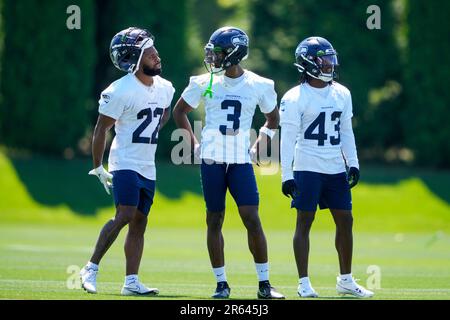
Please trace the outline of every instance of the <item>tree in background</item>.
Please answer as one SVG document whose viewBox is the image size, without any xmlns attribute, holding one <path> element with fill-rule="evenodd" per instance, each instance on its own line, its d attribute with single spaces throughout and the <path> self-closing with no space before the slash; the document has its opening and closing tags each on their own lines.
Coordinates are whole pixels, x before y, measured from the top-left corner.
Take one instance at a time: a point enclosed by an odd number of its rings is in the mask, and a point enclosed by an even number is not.
<svg viewBox="0 0 450 320">
<path fill-rule="evenodd" d="M 65 24 L 69 16 L 66 11 L 73 1 L 61 0 L 46 5 L 43 1 L 22 1 L 4 0 L 2 8 L 4 43 L 1 65 L 1 84 L 2 100 L 0 106 L 1 122 L 0 131 L 1 143 L 8 146 L 36 151 L 60 154 L 75 149 L 80 138 L 84 134 L 89 117 L 87 111 L 92 102 L 93 73 L 95 64 L 95 26 L 93 17 L 94 9 L 92 1 L 86 0 L 77 1 L 77 5 L 81 8 L 81 30 L 69 30 Z"/>
<path fill-rule="evenodd" d="M 403 0 L 322 0 L 319 5 L 315 0 L 217 0 L 204 2 L 199 0 L 152 1 L 136 0 L 78 0 L 77 4 L 81 10 L 81 30 L 68 30 L 66 26 L 68 0 L 61 0 L 50 4 L 41 0 L 0 0 L 0 145 L 37 152 L 72 155 L 80 148 L 89 154 L 90 132 L 97 116 L 97 102 L 99 94 L 107 85 L 124 75 L 112 66 L 109 56 L 109 46 L 112 36 L 121 29 L 131 26 L 147 27 L 156 37 L 156 45 L 163 61 L 163 76 L 175 84 L 175 101 L 188 82 L 189 75 L 203 73 L 203 47 L 211 33 L 220 26 L 231 24 L 246 30 L 250 37 L 250 55 L 244 66 L 275 81 L 279 97 L 298 82 L 298 73 L 293 64 L 295 46 L 308 35 L 320 35 L 330 40 L 338 51 L 341 68 L 339 81 L 350 89 L 353 96 L 355 133 L 361 158 L 386 160 L 386 150 L 411 148 L 418 164 L 450 168 L 450 127 L 444 121 L 450 93 L 445 87 L 450 64 L 447 47 L 450 30 L 446 17 L 450 5 L 445 2 L 423 2 Z M 368 5 L 378 5 L 381 10 L 381 30 L 369 30 L 366 26 Z M 158 154 L 168 156 L 173 145 L 169 138 L 175 125 L 171 120 L 161 133 Z M 262 126 L 265 118 L 256 116 L 255 128 Z"/>
<path fill-rule="evenodd" d="M 435 2 L 409 1 L 408 23 L 409 27 L 406 76 L 406 86 L 407 104 L 402 119 L 406 139 L 409 146 L 413 149 L 418 163 L 424 165 L 450 168 L 450 128 L 448 117 L 450 102 L 450 91 L 448 85 L 450 65 L 450 45 L 449 41 L 450 31 L 450 25 L 448 21 L 448 14 L 450 10 L 450 2 L 444 1 Z"/>
<path fill-rule="evenodd" d="M 396 23 L 391 0 L 371 1 L 348 0 L 338 1 L 325 0 L 318 4 L 315 0 L 294 1 L 296 0 L 261 1 L 251 0 L 253 44 L 250 51 L 252 66 L 263 75 L 275 80 L 279 99 L 291 87 L 298 83 L 298 73 L 293 65 L 295 48 L 301 40 L 309 36 L 315 35 L 327 38 L 338 52 L 341 69 L 339 81 L 351 90 L 353 99 L 355 132 L 359 149 L 382 149 L 402 143 L 397 114 L 399 106 L 397 99 L 401 91 L 400 78 L 401 69 L 399 52 L 394 38 Z M 366 21 L 369 16 L 366 12 L 368 6 L 374 4 L 380 6 L 382 18 L 380 30 L 369 30 L 366 25 Z"/>
</svg>

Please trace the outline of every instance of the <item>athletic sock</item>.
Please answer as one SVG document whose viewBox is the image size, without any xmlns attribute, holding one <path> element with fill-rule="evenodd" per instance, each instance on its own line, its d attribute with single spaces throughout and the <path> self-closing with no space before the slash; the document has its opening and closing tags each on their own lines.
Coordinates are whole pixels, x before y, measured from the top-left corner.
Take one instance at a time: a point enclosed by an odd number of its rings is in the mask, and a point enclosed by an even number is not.
<svg viewBox="0 0 450 320">
<path fill-rule="evenodd" d="M 302 286 L 311 286 L 310 280 L 308 276 L 306 277 L 299 278 L 299 284 Z"/>
<path fill-rule="evenodd" d="M 221 266 L 223 267 L 213 268 L 213 272 L 216 278 L 216 281 L 219 282 L 225 282 L 227 281 L 225 269 L 225 266 Z"/>
<path fill-rule="evenodd" d="M 138 275 L 136 274 L 131 274 L 133 275 L 129 275 L 125 276 L 125 285 L 127 285 L 134 282 L 138 282 Z"/>
<path fill-rule="evenodd" d="M 264 263 L 255 263 L 256 270 L 259 282 L 269 280 L 269 266 L 268 262 Z"/>
<path fill-rule="evenodd" d="M 349 283 L 353 281 L 352 274 L 350 273 L 348 274 L 342 274 L 340 275 L 340 279 L 342 282 Z"/>
<path fill-rule="evenodd" d="M 92 269 L 96 271 L 98 271 L 99 266 L 97 264 L 93 263 L 90 260 L 86 265 L 86 269 Z"/>
</svg>

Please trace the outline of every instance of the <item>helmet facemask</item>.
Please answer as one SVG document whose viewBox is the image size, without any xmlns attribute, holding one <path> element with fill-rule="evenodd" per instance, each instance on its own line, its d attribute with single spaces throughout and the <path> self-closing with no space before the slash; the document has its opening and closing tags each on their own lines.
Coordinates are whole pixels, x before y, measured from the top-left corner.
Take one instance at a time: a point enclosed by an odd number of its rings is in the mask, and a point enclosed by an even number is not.
<svg viewBox="0 0 450 320">
<path fill-rule="evenodd" d="M 136 46 L 139 46 L 140 54 L 139 58 L 135 66 L 133 73 L 134 75 L 139 69 L 140 63 L 145 50 L 152 47 L 154 44 L 153 38 L 152 37 L 149 37 L 145 38 L 141 39 L 143 40 L 138 39 L 138 43 L 136 43 Z M 134 67 L 133 64 L 130 68 Z"/>
<path fill-rule="evenodd" d="M 336 54 L 320 55 L 320 50 L 317 57 L 307 56 L 301 54 L 294 65 L 296 66 L 300 73 L 304 73 L 304 72 L 313 78 L 320 80 L 324 82 L 329 82 L 337 78 L 337 74 L 336 69 L 339 66 L 337 56 Z"/>
<path fill-rule="evenodd" d="M 224 50 L 220 47 L 215 46 L 210 41 L 205 47 L 205 56 L 204 63 L 206 68 L 208 72 L 217 73 L 223 71 L 232 66 L 240 63 L 240 61 L 245 60 L 248 56 L 248 49 L 243 46 L 237 45 L 233 48 L 228 48 L 227 51 Z"/>
<path fill-rule="evenodd" d="M 206 44 L 204 48 L 205 52 L 204 64 L 206 68 L 209 73 L 218 73 L 224 70 L 225 70 L 224 65 L 224 61 L 226 57 L 224 52 L 223 52 L 222 48 L 218 47 L 215 47 L 213 43 L 210 42 Z"/>
<path fill-rule="evenodd" d="M 318 56 L 315 60 L 315 62 L 318 67 L 320 72 L 318 76 L 314 78 L 324 81 L 322 82 L 329 82 L 336 78 L 336 73 L 335 69 L 338 65 L 338 60 L 336 54 L 319 56 L 319 53 Z"/>
</svg>

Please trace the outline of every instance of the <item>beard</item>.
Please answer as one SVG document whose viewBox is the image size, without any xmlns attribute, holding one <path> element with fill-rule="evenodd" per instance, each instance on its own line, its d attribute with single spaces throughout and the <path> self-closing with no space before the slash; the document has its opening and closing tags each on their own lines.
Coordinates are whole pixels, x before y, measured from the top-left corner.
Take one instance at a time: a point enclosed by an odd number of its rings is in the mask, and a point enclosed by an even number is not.
<svg viewBox="0 0 450 320">
<path fill-rule="evenodd" d="M 162 70 L 161 68 L 157 69 L 151 68 L 145 65 L 144 65 L 142 70 L 145 75 L 153 77 L 161 74 Z"/>
</svg>

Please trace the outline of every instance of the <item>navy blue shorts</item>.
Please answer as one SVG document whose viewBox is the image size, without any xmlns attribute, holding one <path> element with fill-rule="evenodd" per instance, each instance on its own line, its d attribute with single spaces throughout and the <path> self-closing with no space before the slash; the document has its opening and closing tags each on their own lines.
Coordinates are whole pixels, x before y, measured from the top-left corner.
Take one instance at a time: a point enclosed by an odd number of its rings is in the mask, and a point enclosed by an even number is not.
<svg viewBox="0 0 450 320">
<path fill-rule="evenodd" d="M 119 204 L 126 206 L 136 206 L 144 215 L 148 216 L 153 201 L 155 190 L 155 181 L 146 178 L 134 171 L 130 170 L 118 170 L 116 171 L 112 171 L 113 179 L 112 178 L 113 188 L 112 187 L 116 208 Z"/>
<path fill-rule="evenodd" d="M 202 161 L 201 168 L 201 176 L 203 193 L 206 204 L 207 210 L 211 212 L 222 212 L 225 208 L 225 200 L 227 188 L 228 188 L 238 207 L 243 206 L 255 206 L 259 205 L 259 195 L 252 165 L 248 163 L 244 164 L 239 164 L 213 163 L 208 160 L 208 162 Z"/>
<path fill-rule="evenodd" d="M 320 209 L 327 209 L 325 208 L 344 210 L 352 210 L 352 205 L 351 194 L 346 172 L 335 174 L 325 174 L 307 171 L 294 171 L 294 178 L 298 192 L 292 201 L 291 207 L 294 207 L 302 211 L 316 211 L 318 203 Z"/>
</svg>

